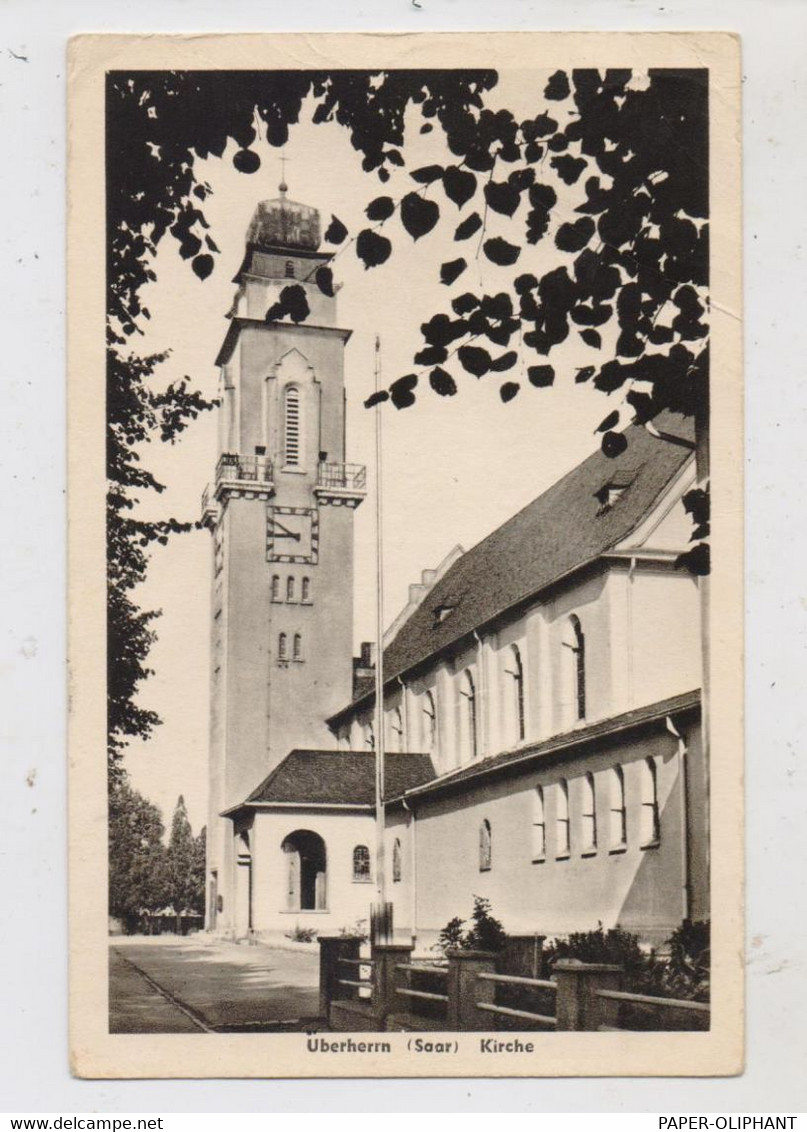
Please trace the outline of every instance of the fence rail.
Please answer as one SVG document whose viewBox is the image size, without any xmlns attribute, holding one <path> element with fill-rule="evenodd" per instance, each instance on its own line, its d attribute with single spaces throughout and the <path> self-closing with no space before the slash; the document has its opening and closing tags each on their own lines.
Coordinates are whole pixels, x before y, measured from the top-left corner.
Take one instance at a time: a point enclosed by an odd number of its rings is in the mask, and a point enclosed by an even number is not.
<svg viewBox="0 0 807 1132">
<path fill-rule="evenodd" d="M 638 993 L 606 990 L 600 990 L 596 992 L 598 997 L 611 1000 L 677 1009 L 686 1009 L 709 1014 L 711 1010 L 710 1004 L 680 999 L 671 999 Z"/>
<path fill-rule="evenodd" d="M 557 991 L 557 985 L 555 981 L 549 980 L 510 975 L 482 972 L 477 975 L 478 979 L 495 983 L 532 987 Z"/>
<path fill-rule="evenodd" d="M 543 1015 L 535 1013 L 482 1002 L 476 1002 L 477 1009 L 502 1016 L 523 1019 L 554 1026 L 557 1024 L 557 1018 L 554 1016 Z"/>
<path fill-rule="evenodd" d="M 318 487 L 333 490 L 356 491 L 364 492 L 366 485 L 366 467 L 362 465 L 325 462 L 318 465 Z"/>
<path fill-rule="evenodd" d="M 271 483 L 273 479 L 273 465 L 271 460 L 262 456 L 251 456 L 232 453 L 225 453 L 220 456 L 216 470 L 216 483 L 235 480 L 240 481 Z"/>
</svg>

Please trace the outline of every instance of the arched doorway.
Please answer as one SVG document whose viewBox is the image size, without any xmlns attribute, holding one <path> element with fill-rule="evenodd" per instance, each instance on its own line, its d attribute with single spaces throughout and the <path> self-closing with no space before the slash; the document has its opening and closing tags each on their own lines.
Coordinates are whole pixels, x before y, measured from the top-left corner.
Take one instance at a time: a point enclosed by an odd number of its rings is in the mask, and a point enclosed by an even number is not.
<svg viewBox="0 0 807 1132">
<path fill-rule="evenodd" d="M 325 843 L 319 835 L 309 830 L 298 830 L 286 837 L 281 847 L 286 859 L 286 877 L 287 909 L 291 911 L 302 911 L 325 910 L 327 897 L 326 887 L 327 855 Z"/>
</svg>

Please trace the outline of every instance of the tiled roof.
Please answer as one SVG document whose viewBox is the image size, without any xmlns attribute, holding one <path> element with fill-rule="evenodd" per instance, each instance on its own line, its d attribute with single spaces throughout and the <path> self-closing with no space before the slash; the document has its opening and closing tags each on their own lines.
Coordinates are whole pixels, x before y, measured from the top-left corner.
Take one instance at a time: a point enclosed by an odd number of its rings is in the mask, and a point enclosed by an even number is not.
<svg viewBox="0 0 807 1132">
<path fill-rule="evenodd" d="M 291 752 L 248 797 L 245 804 L 268 803 L 372 806 L 375 801 L 375 759 L 372 751 L 299 750 Z M 414 753 L 387 753 L 385 761 L 386 794 L 396 797 L 434 777 L 434 768 L 429 755 Z"/>
<path fill-rule="evenodd" d="M 681 713 L 699 711 L 701 697 L 698 689 L 577 728 L 537 743 L 530 743 L 475 762 L 460 769 L 410 788 L 406 795 L 410 799 L 452 790 L 457 786 L 465 787 L 470 780 L 487 778 L 502 773 L 510 773 L 517 765 L 528 766 L 537 761 L 566 756 L 590 744 Z M 387 789 L 388 800 L 393 798 L 392 791 Z"/>
<path fill-rule="evenodd" d="M 544 590 L 574 570 L 594 560 L 624 539 L 638 524 L 691 455 L 690 448 L 652 436 L 643 426 L 632 426 L 624 432 L 629 445 L 623 455 L 611 460 L 598 450 L 456 561 L 446 572 L 384 650 L 384 683 L 404 674 L 513 607 Z M 667 412 L 653 423 L 691 444 L 694 433 L 691 419 Z M 625 488 L 614 504 L 605 510 L 597 496 L 608 483 L 616 481 Z M 345 714 L 348 705 L 332 719 Z M 373 699 L 370 691 L 362 699 Z"/>
</svg>

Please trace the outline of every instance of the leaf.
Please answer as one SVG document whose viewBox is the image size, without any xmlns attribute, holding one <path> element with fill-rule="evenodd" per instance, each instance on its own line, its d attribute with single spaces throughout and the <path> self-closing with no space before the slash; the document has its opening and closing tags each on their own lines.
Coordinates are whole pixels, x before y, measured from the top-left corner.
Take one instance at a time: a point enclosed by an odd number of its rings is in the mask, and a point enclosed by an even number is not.
<svg viewBox="0 0 807 1132">
<path fill-rule="evenodd" d="M 499 182 L 489 181 L 484 188 L 484 194 L 489 207 L 495 212 L 509 216 L 514 214 L 520 203 L 520 194 L 517 188 L 507 182 Z"/>
<path fill-rule="evenodd" d="M 466 292 L 452 300 L 451 306 L 455 313 L 461 316 L 468 314 L 476 309 L 480 303 L 479 299 L 470 292 Z"/>
<path fill-rule="evenodd" d="M 550 163 L 556 170 L 563 181 L 569 185 L 576 183 L 582 173 L 587 166 L 587 162 L 583 159 L 565 154 L 552 158 Z"/>
<path fill-rule="evenodd" d="M 304 288 L 299 284 L 285 285 L 281 291 L 278 299 L 268 310 L 266 314 L 266 321 L 278 321 L 286 317 L 297 323 L 304 321 L 310 313 L 310 309 Z"/>
<path fill-rule="evenodd" d="M 388 400 L 390 395 L 388 391 L 382 390 L 374 393 L 364 401 L 364 407 L 369 409 L 380 403 Z"/>
<path fill-rule="evenodd" d="M 559 101 L 568 97 L 570 93 L 570 88 L 568 78 L 564 71 L 558 69 L 550 78 L 544 90 L 544 97 L 548 100 L 554 100 Z"/>
<path fill-rule="evenodd" d="M 342 243 L 348 234 L 348 229 L 336 216 L 332 214 L 330 223 L 325 233 L 324 237 L 327 242 L 334 244 L 338 244 Z"/>
<path fill-rule="evenodd" d="M 446 360 L 448 355 L 447 349 L 443 346 L 434 345 L 430 345 L 425 347 L 415 355 L 414 360 L 415 364 L 420 365 L 435 365 Z"/>
<path fill-rule="evenodd" d="M 411 172 L 410 176 L 419 183 L 426 184 L 430 184 L 437 180 L 443 176 L 443 167 L 434 163 L 433 165 L 425 166 Z"/>
<path fill-rule="evenodd" d="M 521 192 L 531 187 L 535 180 L 535 170 L 531 168 L 521 168 L 510 173 L 508 177 L 508 183 Z"/>
<path fill-rule="evenodd" d="M 538 280 L 534 274 L 526 273 L 517 277 L 514 282 L 514 288 L 517 294 L 523 295 L 533 290 L 538 284 Z"/>
<path fill-rule="evenodd" d="M 515 382 L 505 382 L 501 387 L 499 392 L 502 401 L 506 403 L 513 399 L 519 391 L 520 385 Z"/>
<path fill-rule="evenodd" d="M 478 213 L 474 212 L 458 225 L 454 235 L 454 241 L 466 240 L 482 227 L 482 219 Z"/>
<path fill-rule="evenodd" d="M 627 449 L 628 443 L 624 434 L 610 431 L 605 433 L 602 439 L 602 450 L 606 457 L 613 459 L 619 456 Z"/>
<path fill-rule="evenodd" d="M 577 369 L 575 377 L 575 383 L 583 383 L 589 380 L 594 375 L 596 368 L 595 366 L 585 366 Z"/>
<path fill-rule="evenodd" d="M 500 237 L 495 237 L 484 242 L 483 250 L 488 259 L 495 264 L 502 266 L 510 266 L 518 260 L 521 249 Z"/>
<path fill-rule="evenodd" d="M 459 348 L 457 355 L 460 362 L 466 371 L 477 377 L 481 377 L 490 370 L 491 359 L 489 353 L 484 348 L 467 345 Z"/>
<path fill-rule="evenodd" d="M 580 335 L 583 341 L 588 345 L 594 348 L 601 348 L 601 336 L 598 331 L 591 329 L 586 329 L 580 332 Z"/>
<path fill-rule="evenodd" d="M 435 202 L 424 199 L 417 193 L 408 194 L 402 199 L 400 207 L 401 220 L 406 230 L 415 241 L 433 229 L 439 218 L 439 207 Z"/>
<path fill-rule="evenodd" d="M 695 576 L 707 576 L 710 572 L 710 552 L 709 545 L 705 543 L 701 543 L 676 558 L 675 565 L 686 569 Z"/>
<path fill-rule="evenodd" d="M 236 152 L 233 157 L 233 164 L 236 170 L 244 174 L 252 174 L 259 170 L 261 165 L 261 160 L 259 155 L 255 152 L 249 149 L 241 149 Z"/>
<path fill-rule="evenodd" d="M 359 234 L 356 241 L 356 254 L 364 263 L 366 269 L 380 265 L 388 259 L 392 250 L 392 244 L 387 238 L 369 229 L 363 229 Z"/>
<path fill-rule="evenodd" d="M 477 186 L 477 180 L 473 173 L 455 166 L 448 166 L 443 173 L 443 187 L 447 197 L 455 203 L 460 208 L 473 197 Z"/>
<path fill-rule="evenodd" d="M 212 255 L 206 254 L 197 255 L 193 260 L 191 265 L 194 272 L 201 280 L 206 279 L 212 272 L 214 265 L 214 261 Z"/>
<path fill-rule="evenodd" d="M 315 281 L 321 292 L 329 297 L 334 297 L 333 276 L 332 269 L 326 266 L 320 266 L 315 273 Z"/>
<path fill-rule="evenodd" d="M 555 191 L 551 186 L 541 183 L 534 183 L 529 190 L 529 198 L 530 202 L 534 208 L 550 211 L 557 202 L 557 195 Z"/>
<path fill-rule="evenodd" d="M 455 394 L 457 390 L 457 386 L 455 381 L 451 375 L 440 367 L 436 367 L 429 375 L 429 381 L 432 389 L 440 396 L 451 396 Z"/>
<path fill-rule="evenodd" d="M 559 250 L 567 252 L 579 252 L 588 244 L 596 229 L 593 219 L 588 216 L 584 216 L 575 222 L 562 224 L 558 230 L 555 239 L 555 243 Z"/>
<path fill-rule="evenodd" d="M 414 374 L 409 374 L 396 380 L 390 387 L 390 396 L 393 403 L 397 409 L 402 409 L 410 406 L 415 403 L 415 397 L 413 391 L 418 382 L 418 377 Z"/>
<path fill-rule="evenodd" d="M 490 370 L 494 372 L 503 372 L 513 367 L 516 363 L 518 359 L 518 355 L 516 351 L 509 351 L 493 360 L 490 365 Z"/>
<path fill-rule="evenodd" d="M 395 210 L 395 205 L 393 200 L 388 196 L 382 196 L 375 199 L 369 203 L 365 210 L 367 216 L 370 220 L 377 221 L 383 221 L 392 216 Z"/>
<path fill-rule="evenodd" d="M 441 282 L 446 285 L 450 285 L 467 269 L 467 260 L 460 258 L 441 264 L 440 276 Z"/>
<path fill-rule="evenodd" d="M 606 417 L 595 430 L 595 432 L 605 432 L 610 430 L 619 422 L 620 414 L 618 410 L 614 410 L 609 414 Z"/>
<path fill-rule="evenodd" d="M 513 304 L 510 295 L 506 292 L 500 292 L 493 296 L 485 295 L 481 304 L 481 310 L 485 317 L 500 320 L 508 319 L 512 316 L 513 310 Z"/>
<path fill-rule="evenodd" d="M 529 380 L 535 387 L 546 387 L 552 385 L 555 377 L 554 368 L 549 365 L 541 365 L 528 367 L 527 374 Z"/>
</svg>

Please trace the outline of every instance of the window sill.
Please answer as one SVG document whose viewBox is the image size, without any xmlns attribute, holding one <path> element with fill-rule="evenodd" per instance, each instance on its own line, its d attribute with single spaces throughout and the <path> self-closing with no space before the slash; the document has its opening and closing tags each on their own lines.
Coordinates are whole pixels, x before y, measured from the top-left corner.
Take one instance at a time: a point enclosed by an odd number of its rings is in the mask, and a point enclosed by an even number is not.
<svg viewBox="0 0 807 1132">
<path fill-rule="evenodd" d="M 570 853 L 557 854 L 554 860 L 559 861 L 565 861 L 570 859 L 571 855 Z"/>
<path fill-rule="evenodd" d="M 279 469 L 281 473 L 288 474 L 306 475 L 306 470 L 298 466 L 294 466 L 284 465 Z"/>
<path fill-rule="evenodd" d="M 546 862 L 546 856 L 542 856 L 540 857 L 533 857 L 531 863 L 534 864 L 541 864 Z"/>
<path fill-rule="evenodd" d="M 640 848 L 642 851 L 656 849 L 660 847 L 660 839 L 655 839 L 651 841 L 640 845 Z"/>
<path fill-rule="evenodd" d="M 491 866 L 483 866 L 485 867 L 480 866 L 479 871 L 481 873 L 486 873 L 491 871 Z"/>
<path fill-rule="evenodd" d="M 591 858 L 597 856 L 598 849 L 593 848 L 581 852 L 581 858 Z"/>
<path fill-rule="evenodd" d="M 618 855 L 623 854 L 627 852 L 627 844 L 622 844 L 609 849 L 609 855 Z"/>
<path fill-rule="evenodd" d="M 369 877 L 365 878 L 358 878 L 354 877 L 352 880 L 352 883 L 357 884 L 372 884 L 373 882 L 372 878 Z"/>
<path fill-rule="evenodd" d="M 318 915 L 329 914 L 330 909 L 283 909 L 279 910 L 279 914 L 292 915 L 298 916 L 301 915 Z"/>
</svg>

